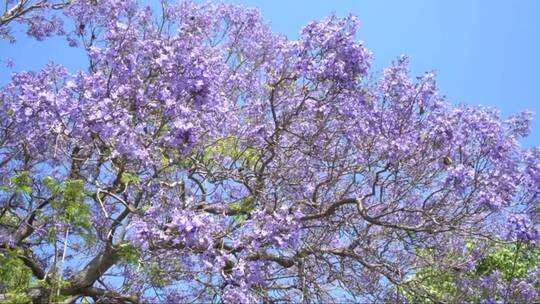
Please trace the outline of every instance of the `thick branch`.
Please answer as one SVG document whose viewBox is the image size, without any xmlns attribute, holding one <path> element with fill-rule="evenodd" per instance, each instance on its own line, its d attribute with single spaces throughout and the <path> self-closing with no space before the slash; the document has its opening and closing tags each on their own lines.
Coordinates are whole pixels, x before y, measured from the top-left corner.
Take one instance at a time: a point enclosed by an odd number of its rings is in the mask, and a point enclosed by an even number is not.
<svg viewBox="0 0 540 304">
<path fill-rule="evenodd" d="M 138 297 L 136 296 L 127 295 L 123 295 L 119 293 L 112 291 L 98 288 L 90 287 L 89 287 L 82 290 L 81 291 L 80 295 L 86 296 L 111 298 L 115 300 L 119 301 L 123 303 L 131 303 L 136 304 L 141 303 Z"/>
<path fill-rule="evenodd" d="M 107 248 L 90 262 L 89 262 L 85 268 L 76 275 L 73 281 L 71 289 L 79 289 L 89 287 L 93 285 L 96 280 L 100 277 L 111 267 L 119 261 L 120 257 L 118 253 L 118 249 L 112 248 L 111 246 L 107 246 Z"/>
</svg>

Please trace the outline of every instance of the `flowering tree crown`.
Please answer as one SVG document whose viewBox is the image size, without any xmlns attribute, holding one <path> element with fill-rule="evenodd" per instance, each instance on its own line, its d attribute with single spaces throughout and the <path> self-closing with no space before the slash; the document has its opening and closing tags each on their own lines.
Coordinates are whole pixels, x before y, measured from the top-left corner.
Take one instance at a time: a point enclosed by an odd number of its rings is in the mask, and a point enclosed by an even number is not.
<svg viewBox="0 0 540 304">
<path fill-rule="evenodd" d="M 39 40 L 58 34 L 88 55 L 88 69 L 73 73 L 55 62 L 38 71 L 13 73 L 11 81 L 0 89 L 0 297 L 2 301 L 127 303 L 166 302 L 307 302 L 364 301 L 423 302 L 540 301 L 539 228 L 540 148 L 522 149 L 518 141 L 528 134 L 532 113 L 525 112 L 503 120 L 496 109 L 451 104 L 438 94 L 433 72 L 410 78 L 407 57 L 400 57 L 378 77 L 369 73 L 372 54 L 355 36 L 359 21 L 353 16 L 328 18 L 307 24 L 296 41 L 274 34 L 256 11 L 235 6 L 162 1 L 158 12 L 131 0 L 9 1 L 0 22 L 0 37 L 14 41 L 14 28 L 28 28 L 27 34 Z"/>
</svg>

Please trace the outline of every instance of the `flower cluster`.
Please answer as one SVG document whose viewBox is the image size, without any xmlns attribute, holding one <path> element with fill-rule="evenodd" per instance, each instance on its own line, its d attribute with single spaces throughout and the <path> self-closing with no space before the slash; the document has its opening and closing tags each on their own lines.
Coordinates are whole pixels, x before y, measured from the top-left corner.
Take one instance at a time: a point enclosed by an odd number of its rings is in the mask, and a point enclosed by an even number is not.
<svg viewBox="0 0 540 304">
<path fill-rule="evenodd" d="M 540 240 L 540 232 L 534 224 L 526 217 L 522 215 L 513 215 L 508 219 L 509 233 L 509 237 L 514 237 L 518 240 L 523 241 L 536 241 Z"/>
</svg>

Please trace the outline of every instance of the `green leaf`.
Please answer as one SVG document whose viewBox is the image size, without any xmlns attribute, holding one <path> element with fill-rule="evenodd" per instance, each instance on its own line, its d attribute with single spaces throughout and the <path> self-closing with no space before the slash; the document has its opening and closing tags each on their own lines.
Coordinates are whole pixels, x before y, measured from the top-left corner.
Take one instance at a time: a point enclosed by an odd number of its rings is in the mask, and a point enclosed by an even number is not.
<svg viewBox="0 0 540 304">
<path fill-rule="evenodd" d="M 539 257 L 540 255 L 540 248 L 536 248 L 522 244 L 512 244 L 508 245 L 500 246 L 490 254 L 477 264 L 476 273 L 479 275 L 488 275 L 495 271 L 500 271 L 505 280 L 510 281 L 515 278 L 522 278 L 527 276 L 529 269 L 533 268 L 540 265 Z"/>
<path fill-rule="evenodd" d="M 250 146 L 242 148 L 238 142 L 235 136 L 230 136 L 217 141 L 214 145 L 206 148 L 203 154 L 203 162 L 209 164 L 213 164 L 213 159 L 217 156 L 226 156 L 238 161 L 238 165 L 242 168 L 250 168 L 254 166 L 260 156 L 260 151 Z"/>
<path fill-rule="evenodd" d="M 11 182 L 16 186 L 22 186 L 29 185 L 31 181 L 30 180 L 30 173 L 27 171 L 23 171 L 21 172 L 11 179 Z"/>
<path fill-rule="evenodd" d="M 7 192 L 9 193 L 13 191 L 11 188 L 11 187 L 4 185 L 0 185 L 0 191 Z"/>
<path fill-rule="evenodd" d="M 66 204 L 75 203 L 81 202 L 85 194 L 84 193 L 84 182 L 81 180 L 68 180 L 70 181 L 66 181 L 64 191 L 64 200 Z"/>
<path fill-rule="evenodd" d="M 229 207 L 234 210 L 244 214 L 251 214 L 254 210 L 254 197 L 250 196 L 237 203 L 231 203 L 230 202 Z"/>
<path fill-rule="evenodd" d="M 81 180 L 69 180 L 65 182 L 64 186 L 58 185 L 53 180 L 49 179 L 44 183 L 48 183 L 55 190 L 57 194 L 62 195 L 61 199 L 52 201 L 51 205 L 53 208 L 60 209 L 60 216 L 59 220 L 75 225 L 87 231 L 88 235 L 87 236 L 84 232 L 80 234 L 87 243 L 91 243 L 96 240 L 90 235 L 91 221 L 92 217 L 91 212 L 91 208 L 84 200 L 88 193 L 84 190 L 85 183 Z"/>
<path fill-rule="evenodd" d="M 167 278 L 167 276 L 163 267 L 157 264 L 153 264 L 144 268 L 144 271 L 149 280 L 150 280 L 151 284 L 159 288 L 162 288 L 172 283 Z"/>
<path fill-rule="evenodd" d="M 15 186 L 15 191 L 18 192 L 25 193 L 29 195 L 33 194 L 32 193 L 31 182 L 31 177 L 29 172 L 27 171 L 23 171 L 21 172 L 11 179 L 11 183 Z"/>
<path fill-rule="evenodd" d="M 124 172 L 121 176 L 121 182 L 125 184 L 130 184 L 128 183 L 132 182 L 136 185 L 138 185 L 140 180 L 138 175 L 129 173 L 128 172 Z"/>
<path fill-rule="evenodd" d="M 45 178 L 44 176 L 43 182 L 48 189 L 54 194 L 58 194 L 62 191 L 62 187 L 61 186 L 55 179 L 50 176 L 46 176 Z"/>
<path fill-rule="evenodd" d="M 15 192 L 20 192 L 25 193 L 29 195 L 33 194 L 32 193 L 32 188 L 30 186 L 26 186 L 26 185 L 24 186 L 17 186 L 15 190 L 17 191 Z"/>
<path fill-rule="evenodd" d="M 10 298 L 8 302 L 15 303 L 27 303 L 27 301 L 21 297 L 24 295 L 24 290 L 30 286 L 32 275 L 31 271 L 22 261 L 19 257 L 20 251 L 7 249 L 0 252 L 0 281 L 6 287 L 5 291 L 10 294 Z"/>
<path fill-rule="evenodd" d="M 491 249 L 491 253 L 487 254 L 485 258 L 479 262 L 474 270 L 469 272 L 454 271 L 450 269 L 434 267 L 426 267 L 418 269 L 413 277 L 409 278 L 409 283 L 413 284 L 421 288 L 435 298 L 443 302 L 450 302 L 455 299 L 459 292 L 456 283 L 460 276 L 465 276 L 475 279 L 486 276 L 496 271 L 500 272 L 506 281 L 511 281 L 516 278 L 523 278 L 527 276 L 530 270 L 540 266 L 540 249 L 523 243 L 515 244 L 494 244 Z M 421 248 L 416 251 L 418 256 L 428 260 L 432 260 L 433 251 L 425 248 Z M 473 241 L 466 241 L 466 250 L 471 251 L 478 245 Z M 454 260 L 458 259 L 462 261 L 465 258 L 448 252 L 447 258 Z M 411 294 L 404 292 L 405 296 L 414 301 L 419 301 Z M 431 303 L 430 300 L 423 299 L 420 303 Z"/>
<path fill-rule="evenodd" d="M 140 250 L 131 243 L 125 243 L 120 245 L 119 246 L 119 255 L 123 261 L 128 262 L 126 263 L 134 264 L 138 263 L 141 254 Z"/>
</svg>

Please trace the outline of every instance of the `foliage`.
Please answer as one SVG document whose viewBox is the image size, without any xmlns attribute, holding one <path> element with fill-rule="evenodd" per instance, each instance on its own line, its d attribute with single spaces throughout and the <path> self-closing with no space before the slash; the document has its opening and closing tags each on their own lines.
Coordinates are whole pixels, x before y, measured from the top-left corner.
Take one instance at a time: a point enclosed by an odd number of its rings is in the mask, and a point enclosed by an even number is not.
<svg viewBox="0 0 540 304">
<path fill-rule="evenodd" d="M 8 300 L 14 303 L 23 303 L 28 301 L 24 293 L 25 288 L 29 287 L 32 279 L 32 275 L 30 269 L 24 265 L 23 261 L 19 257 L 20 252 L 16 250 L 8 250 L 0 252 L 0 281 L 2 284 L 0 287 L 1 292 L 9 294 Z"/>
<path fill-rule="evenodd" d="M 510 244 L 494 244 L 489 247 L 489 251 L 475 262 L 474 266 L 469 269 L 449 268 L 442 267 L 438 265 L 421 267 L 409 281 L 409 284 L 420 286 L 429 296 L 422 299 L 411 293 L 406 293 L 407 298 L 413 302 L 430 303 L 437 301 L 451 302 L 464 294 L 463 285 L 472 281 L 476 282 L 484 280 L 495 274 L 500 274 L 499 281 L 504 290 L 489 290 L 488 295 L 497 300 L 506 300 L 508 289 L 512 285 L 517 286 L 521 283 L 527 284 L 531 270 L 540 269 L 540 252 L 538 247 L 530 244 L 514 243 Z M 470 299 L 480 303 L 482 298 L 481 290 L 489 286 L 484 286 L 472 291 Z M 467 256 L 455 256 L 450 255 L 445 258 L 462 261 L 467 261 Z M 467 247 L 473 251 L 476 247 L 475 242 L 468 242 Z M 537 281 L 531 286 L 536 289 L 540 286 Z M 426 258 L 430 253 L 422 253 Z"/>
<path fill-rule="evenodd" d="M 533 269 L 540 266 L 540 251 L 537 247 L 529 246 L 518 243 L 504 246 L 497 246 L 495 251 L 480 261 L 476 268 L 476 273 L 479 275 L 487 275 L 497 271 L 501 272 L 503 279 L 507 281 L 511 281 L 515 278 L 526 278 L 530 269 Z"/>
</svg>

